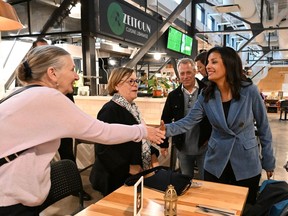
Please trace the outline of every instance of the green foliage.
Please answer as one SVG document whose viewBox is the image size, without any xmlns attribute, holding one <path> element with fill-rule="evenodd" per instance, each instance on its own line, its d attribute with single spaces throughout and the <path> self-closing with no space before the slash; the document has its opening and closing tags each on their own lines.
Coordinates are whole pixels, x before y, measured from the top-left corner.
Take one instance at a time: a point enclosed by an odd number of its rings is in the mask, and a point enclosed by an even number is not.
<svg viewBox="0 0 288 216">
<path fill-rule="evenodd" d="M 79 77 L 79 79 L 80 80 L 74 81 L 73 87 L 78 87 L 83 86 L 83 74 L 79 69 L 75 69 L 75 70 Z"/>
<path fill-rule="evenodd" d="M 169 80 L 165 77 L 156 77 L 154 74 L 148 81 L 148 91 L 150 94 L 153 90 L 166 89 L 170 89 L 171 87 L 169 83 Z"/>
</svg>

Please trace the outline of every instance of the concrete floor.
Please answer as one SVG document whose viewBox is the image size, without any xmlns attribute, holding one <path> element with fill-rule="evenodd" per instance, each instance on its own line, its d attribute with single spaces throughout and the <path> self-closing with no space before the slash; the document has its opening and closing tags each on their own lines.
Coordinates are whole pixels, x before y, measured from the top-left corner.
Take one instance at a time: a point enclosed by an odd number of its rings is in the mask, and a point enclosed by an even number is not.
<svg viewBox="0 0 288 216">
<path fill-rule="evenodd" d="M 283 167 L 288 159 L 288 137 L 287 133 L 288 129 L 288 121 L 283 121 L 279 120 L 279 113 L 268 113 L 268 115 L 273 136 L 273 141 L 275 153 L 276 161 L 276 166 L 275 173 L 272 179 L 279 180 L 288 180 L 288 173 Z M 62 200 L 48 208 L 40 214 L 43 216 L 58 216 L 69 215 L 77 209 L 78 205 L 78 201 L 77 197 L 70 196 Z M 102 198 L 100 193 L 92 189 L 89 181 L 89 177 L 90 169 L 89 169 L 81 173 L 83 184 L 85 191 L 89 193 L 93 198 L 91 201 L 85 201 L 85 207 L 86 207 Z M 261 181 L 266 180 L 266 174 L 267 173 L 263 172 Z M 169 161 L 160 159 L 166 166 L 169 162 Z"/>
</svg>

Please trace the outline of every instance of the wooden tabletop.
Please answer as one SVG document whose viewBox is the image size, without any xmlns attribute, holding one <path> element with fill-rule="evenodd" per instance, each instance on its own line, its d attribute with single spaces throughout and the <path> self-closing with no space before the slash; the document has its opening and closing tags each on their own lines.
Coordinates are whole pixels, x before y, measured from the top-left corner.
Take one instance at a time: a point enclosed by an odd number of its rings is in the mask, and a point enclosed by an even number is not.
<svg viewBox="0 0 288 216">
<path fill-rule="evenodd" d="M 225 211 L 233 212 L 237 215 L 241 215 L 248 193 L 248 188 L 229 185 L 197 180 L 197 182 L 203 183 L 201 187 L 193 188 L 192 186 L 183 196 L 178 196 L 177 207 L 177 215 L 182 216 L 189 216 L 193 215 L 197 216 L 210 215 L 220 215 L 218 214 L 205 213 L 195 206 L 200 205 L 204 205 L 210 207 L 221 209 Z M 127 186 L 123 186 L 112 193 L 78 213 L 77 216 L 105 216 L 109 215 L 118 216 L 133 216 L 133 186 L 129 187 Z M 164 198 L 163 200 L 164 193 L 159 192 L 148 188 L 144 188 L 144 194 L 143 209 L 140 216 L 159 216 L 164 215 Z"/>
</svg>

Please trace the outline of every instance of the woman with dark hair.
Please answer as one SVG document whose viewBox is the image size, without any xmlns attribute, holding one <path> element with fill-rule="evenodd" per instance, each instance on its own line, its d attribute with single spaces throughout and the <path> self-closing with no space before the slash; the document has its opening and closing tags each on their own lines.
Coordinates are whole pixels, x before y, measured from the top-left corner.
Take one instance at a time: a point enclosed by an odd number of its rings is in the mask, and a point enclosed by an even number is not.
<svg viewBox="0 0 288 216">
<path fill-rule="evenodd" d="M 215 47 L 207 52 L 206 66 L 209 82 L 207 88 L 203 90 L 194 106 L 186 117 L 171 124 L 162 125 L 166 130 L 166 137 L 174 136 L 178 134 L 184 133 L 194 125 L 200 122 L 203 117 L 207 116 L 212 126 L 212 133 L 208 143 L 208 149 L 206 153 L 204 165 L 204 180 L 242 186 L 250 188 L 247 203 L 253 204 L 255 202 L 262 169 L 266 170 L 268 180 L 273 175 L 273 171 L 275 167 L 275 159 L 273 155 L 272 140 L 272 136 L 266 112 L 266 109 L 258 90 L 257 86 L 253 84 L 251 80 L 245 77 L 243 73 L 241 60 L 236 51 L 228 47 Z M 259 150 L 254 128 L 254 120 L 256 120 L 261 146 L 261 154 L 259 154 Z"/>
<path fill-rule="evenodd" d="M 206 65 L 207 51 L 202 51 L 204 52 L 199 53 L 195 58 L 194 60 L 196 64 L 196 68 L 198 73 L 199 73 L 204 77 L 200 80 L 205 83 L 208 81 L 208 77 L 206 69 Z"/>
</svg>

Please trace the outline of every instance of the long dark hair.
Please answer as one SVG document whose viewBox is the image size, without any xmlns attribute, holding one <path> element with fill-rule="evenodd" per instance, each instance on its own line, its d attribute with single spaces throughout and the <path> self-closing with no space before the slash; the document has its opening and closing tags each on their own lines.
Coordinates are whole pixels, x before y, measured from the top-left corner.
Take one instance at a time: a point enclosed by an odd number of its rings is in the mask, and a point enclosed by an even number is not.
<svg viewBox="0 0 288 216">
<path fill-rule="evenodd" d="M 242 86 L 243 88 L 242 81 L 245 81 L 251 83 L 253 82 L 244 75 L 243 70 L 241 59 L 237 53 L 233 48 L 227 47 L 215 47 L 213 48 L 212 48 L 208 51 L 206 61 L 206 66 L 208 62 L 208 58 L 211 53 L 219 53 L 221 56 L 224 66 L 226 69 L 226 79 L 228 83 L 230 88 L 231 88 L 232 96 L 234 99 L 239 100 L 240 98 L 240 90 Z M 204 92 L 205 101 L 207 102 L 210 98 L 214 98 L 214 92 L 216 85 L 217 84 L 211 81 L 210 82 Z"/>
</svg>

